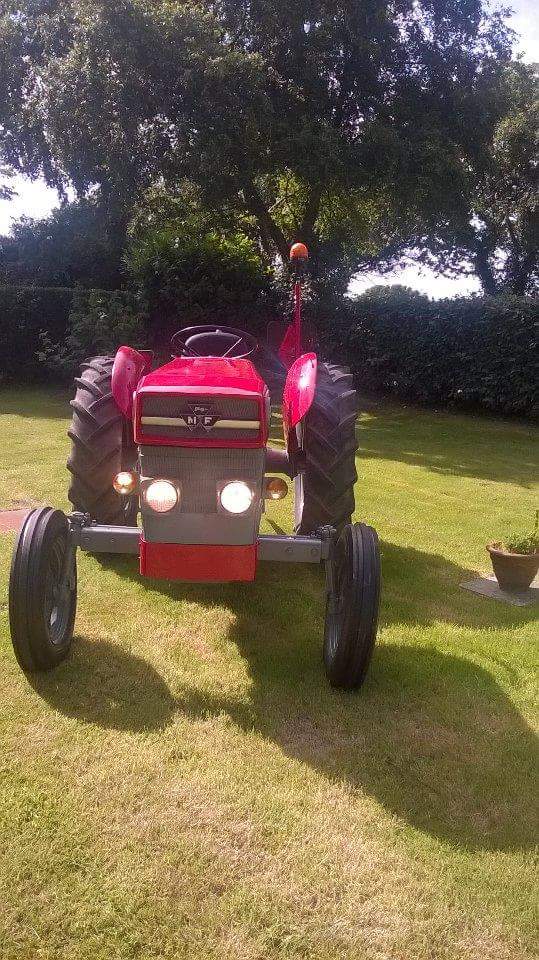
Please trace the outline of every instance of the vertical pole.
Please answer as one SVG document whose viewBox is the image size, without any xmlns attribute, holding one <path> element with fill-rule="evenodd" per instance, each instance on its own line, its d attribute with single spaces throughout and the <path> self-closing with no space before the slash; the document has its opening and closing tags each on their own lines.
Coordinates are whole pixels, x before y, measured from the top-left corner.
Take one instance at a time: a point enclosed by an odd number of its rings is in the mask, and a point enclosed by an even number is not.
<svg viewBox="0 0 539 960">
<path fill-rule="evenodd" d="M 294 316 L 293 320 L 294 346 L 295 360 L 301 355 L 301 313 L 302 291 L 301 277 L 308 258 L 308 250 L 305 244 L 299 242 L 293 244 L 290 251 L 290 260 L 292 268 L 295 274 L 294 295 Z"/>
<path fill-rule="evenodd" d="M 301 353 L 301 282 L 298 278 L 295 283 L 294 288 L 294 331 L 295 335 L 294 340 L 295 360 L 299 357 Z"/>
</svg>

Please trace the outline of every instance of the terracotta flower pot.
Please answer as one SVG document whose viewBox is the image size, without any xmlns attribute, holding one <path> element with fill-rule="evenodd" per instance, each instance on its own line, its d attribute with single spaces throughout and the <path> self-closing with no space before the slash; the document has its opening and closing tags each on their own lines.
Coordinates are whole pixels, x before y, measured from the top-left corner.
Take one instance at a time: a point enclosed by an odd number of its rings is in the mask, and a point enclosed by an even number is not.
<svg viewBox="0 0 539 960">
<path fill-rule="evenodd" d="M 492 544 L 487 546 L 491 559 L 494 572 L 501 589 L 513 592 L 524 591 L 529 587 L 539 571 L 539 553 L 529 554 L 518 554 L 507 552 Z"/>
</svg>

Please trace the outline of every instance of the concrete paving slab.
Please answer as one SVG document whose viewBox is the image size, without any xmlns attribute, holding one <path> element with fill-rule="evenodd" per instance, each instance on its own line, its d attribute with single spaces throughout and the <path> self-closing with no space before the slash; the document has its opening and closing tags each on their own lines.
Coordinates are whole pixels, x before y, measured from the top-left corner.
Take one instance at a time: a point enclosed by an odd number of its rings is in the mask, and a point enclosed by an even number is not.
<svg viewBox="0 0 539 960">
<path fill-rule="evenodd" d="M 539 577 L 535 579 L 529 589 L 521 592 L 516 593 L 501 590 L 494 575 L 480 577 L 460 584 L 461 588 L 485 597 L 498 600 L 516 606 L 526 606 L 535 604 L 539 602 Z"/>
<path fill-rule="evenodd" d="M 18 531 L 25 517 L 29 511 L 26 509 L 18 509 L 14 510 L 0 510 L 0 533 L 15 531 Z"/>
</svg>

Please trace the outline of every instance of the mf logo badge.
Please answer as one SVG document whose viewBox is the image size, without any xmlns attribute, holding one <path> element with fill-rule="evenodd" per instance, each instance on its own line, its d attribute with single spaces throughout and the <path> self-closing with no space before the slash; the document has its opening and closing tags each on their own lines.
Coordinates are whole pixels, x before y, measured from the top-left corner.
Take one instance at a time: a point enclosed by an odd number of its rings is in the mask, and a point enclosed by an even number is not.
<svg viewBox="0 0 539 960">
<path fill-rule="evenodd" d="M 185 415 L 185 420 L 187 425 L 191 431 L 202 429 L 208 432 L 212 429 L 219 417 L 213 414 L 212 409 L 201 405 L 193 405 L 189 408 L 191 412 Z"/>
</svg>

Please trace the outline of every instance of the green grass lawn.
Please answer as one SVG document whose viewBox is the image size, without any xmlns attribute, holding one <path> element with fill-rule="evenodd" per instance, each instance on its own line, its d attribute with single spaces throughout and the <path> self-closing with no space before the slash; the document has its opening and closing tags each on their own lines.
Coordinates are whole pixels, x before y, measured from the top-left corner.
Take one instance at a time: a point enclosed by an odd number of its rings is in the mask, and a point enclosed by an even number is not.
<svg viewBox="0 0 539 960">
<path fill-rule="evenodd" d="M 530 528 L 536 506 L 537 434 L 525 425 L 382 407 L 362 417 L 356 516 L 376 526 L 382 539 L 384 584 L 380 636 L 368 680 L 359 694 L 341 694 L 328 688 L 321 664 L 322 578 L 315 570 L 274 565 L 261 566 L 256 584 L 203 587 L 140 582 L 134 560 L 79 558 L 79 607 L 73 656 L 55 672 L 28 681 L 19 669 L 12 652 L 7 623 L 7 580 L 12 538 L 0 535 L 0 957 L 4 960 L 179 960 L 273 960 L 279 958 L 375 960 L 514 960 L 535 957 L 534 842 L 537 838 L 536 609 L 506 606 L 459 590 L 459 582 L 489 565 L 483 544 L 515 527 Z M 31 501 L 66 506 L 67 401 L 56 394 L 3 391 L 0 396 L 2 506 Z M 274 525 L 290 529 L 288 502 L 268 507 Z"/>
</svg>

